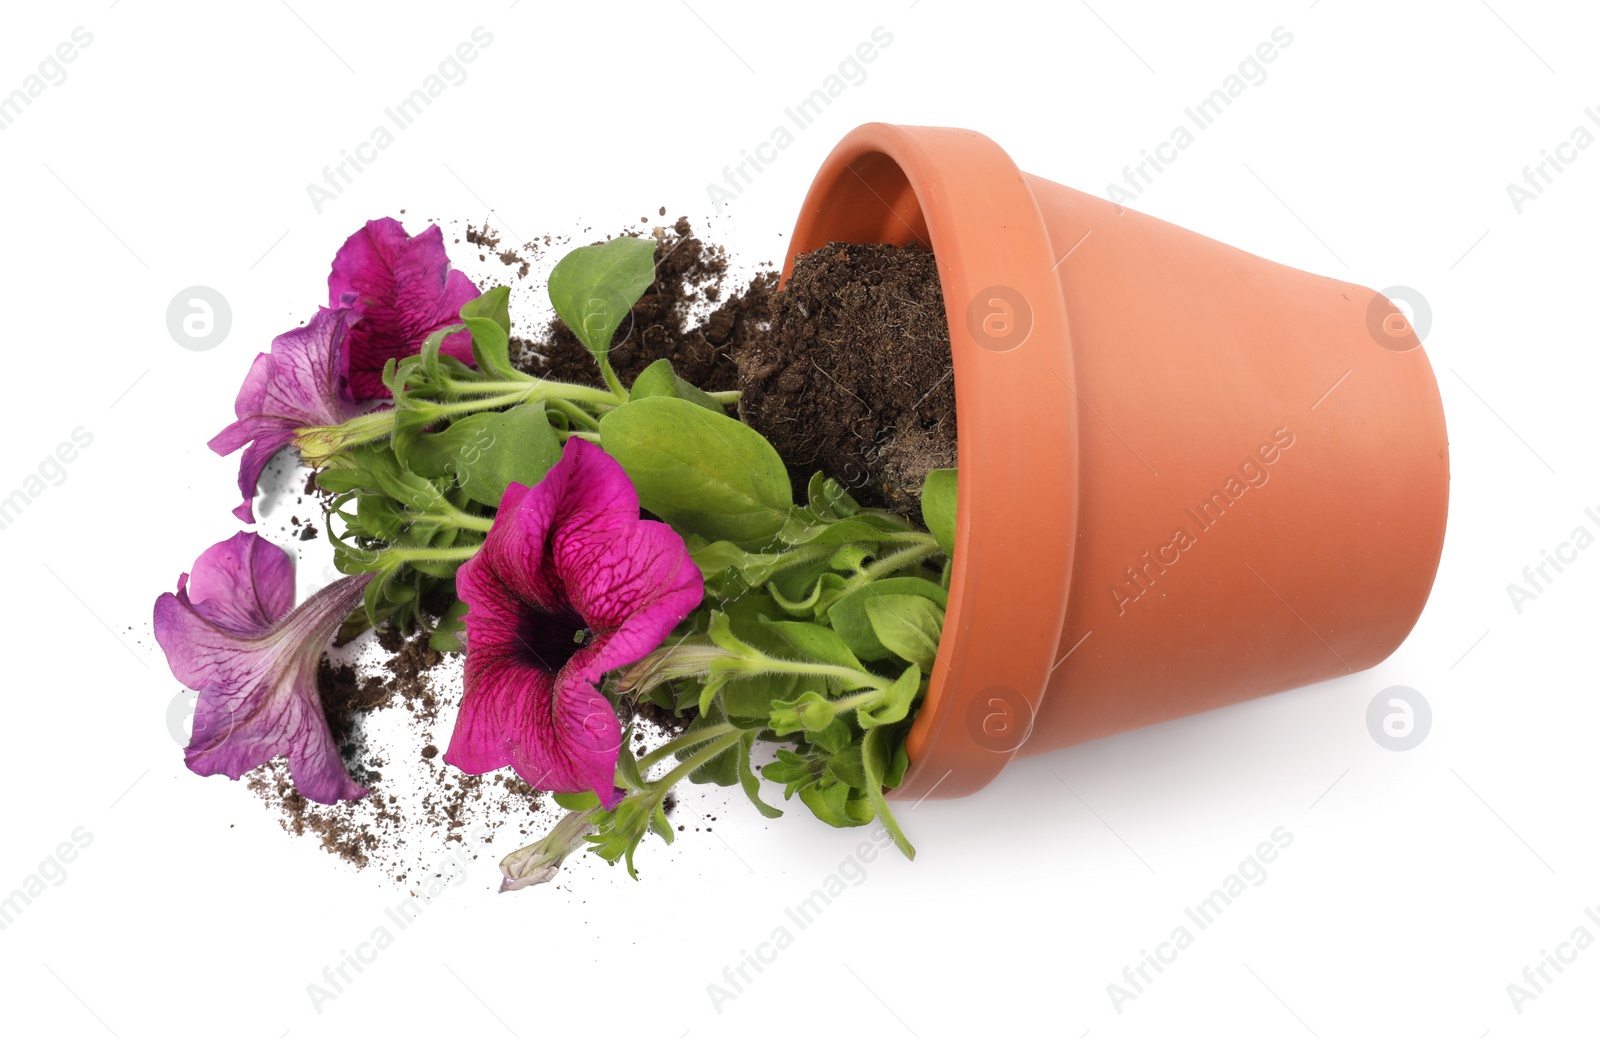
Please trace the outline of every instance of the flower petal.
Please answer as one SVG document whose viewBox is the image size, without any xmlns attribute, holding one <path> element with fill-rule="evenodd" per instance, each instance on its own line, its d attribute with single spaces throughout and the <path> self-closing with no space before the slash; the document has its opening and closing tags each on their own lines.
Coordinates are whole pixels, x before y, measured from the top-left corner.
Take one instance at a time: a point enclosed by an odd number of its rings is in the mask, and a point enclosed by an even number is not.
<svg viewBox="0 0 1600 1039">
<path fill-rule="evenodd" d="M 241 459 L 238 482 L 244 501 L 234 512 L 244 522 L 254 522 L 252 504 L 261 472 L 274 454 L 292 441 L 296 428 L 337 425 L 350 417 L 342 399 L 341 365 L 349 328 L 359 317 L 349 309 L 322 309 L 304 326 L 275 337 L 270 352 L 258 355 L 234 403 L 237 420 L 212 438 L 208 446 L 220 456 L 249 445 Z"/>
<path fill-rule="evenodd" d="M 415 237 L 408 236 L 400 222 L 388 217 L 370 221 L 346 241 L 335 257 L 329 279 L 330 307 L 353 301 L 363 315 L 363 321 L 353 332 L 344 370 L 351 400 L 388 398 L 390 394 L 380 377 L 387 360 L 415 355 L 432 332 L 458 322 L 460 307 L 481 293 L 463 272 L 452 270 L 438 225 L 431 225 Z M 440 351 L 470 365 L 473 361 L 470 334 L 461 331 L 445 338 Z"/>
<path fill-rule="evenodd" d="M 509 486 L 482 550 L 457 571 L 457 592 L 468 605 L 466 691 L 446 761 L 468 772 L 482 772 L 510 765 L 535 788 L 565 792 L 594 790 L 608 807 L 616 801 L 613 779 L 620 741 L 620 722 L 598 685 L 606 672 L 644 658 L 702 601 L 702 577 L 681 538 L 666 524 L 641 520 L 636 492 L 619 464 L 597 447 L 576 436 L 568 440 L 561 460 L 536 487 Z M 581 634 L 587 629 L 588 644 L 568 643 L 568 634 Z"/>
<path fill-rule="evenodd" d="M 192 738 L 184 754 L 189 768 L 201 775 L 224 774 L 234 778 L 280 755 L 287 755 L 295 785 L 304 796 L 323 803 L 363 796 L 366 791 L 349 778 L 329 732 L 316 684 L 317 666 L 324 649 L 346 617 L 358 606 L 371 574 L 342 578 L 291 611 L 292 577 L 285 553 L 249 532 L 210 548 L 195 564 L 193 582 L 181 577 L 177 593 L 160 596 L 154 607 L 154 630 L 175 677 L 198 695 Z"/>
<path fill-rule="evenodd" d="M 535 789 L 559 792 L 595 791 L 606 808 L 614 806 L 619 796 L 614 786 L 615 766 L 620 747 L 621 728 L 614 708 L 593 683 L 600 674 L 594 667 L 589 650 L 583 650 L 556 676 L 532 663 L 506 645 L 485 644 L 480 640 L 468 649 L 465 680 L 468 691 L 462 703 L 445 761 L 465 772 L 476 775 L 509 765 Z"/>
<path fill-rule="evenodd" d="M 263 633 L 290 611 L 294 604 L 294 569 L 292 557 L 284 549 L 251 532 L 240 532 L 231 538 L 208 548 L 196 561 L 192 572 L 187 575 L 187 600 L 195 611 L 216 626 L 245 637 L 254 637 Z"/>
</svg>

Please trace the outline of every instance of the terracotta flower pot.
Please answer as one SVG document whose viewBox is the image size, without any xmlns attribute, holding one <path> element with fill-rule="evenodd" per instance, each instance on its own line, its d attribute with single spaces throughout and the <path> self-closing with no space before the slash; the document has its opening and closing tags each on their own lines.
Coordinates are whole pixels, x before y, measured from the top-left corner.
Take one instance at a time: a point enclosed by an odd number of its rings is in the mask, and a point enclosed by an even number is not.
<svg viewBox="0 0 1600 1039">
<path fill-rule="evenodd" d="M 924 244 L 936 253 L 951 334 L 959 436 L 958 540 L 946 624 L 928 695 L 908 740 L 912 766 L 895 797 L 962 796 L 987 785 L 1015 754 L 1031 755 L 1372 667 L 1398 647 L 1422 611 L 1436 573 L 1445 529 L 1448 487 L 1447 439 L 1438 387 L 1417 338 L 1393 303 L 1369 289 L 1282 266 L 1109 202 L 1023 172 L 989 138 L 966 130 L 867 124 L 850 133 L 825 161 L 805 200 L 786 261 L 831 242 Z"/>
</svg>

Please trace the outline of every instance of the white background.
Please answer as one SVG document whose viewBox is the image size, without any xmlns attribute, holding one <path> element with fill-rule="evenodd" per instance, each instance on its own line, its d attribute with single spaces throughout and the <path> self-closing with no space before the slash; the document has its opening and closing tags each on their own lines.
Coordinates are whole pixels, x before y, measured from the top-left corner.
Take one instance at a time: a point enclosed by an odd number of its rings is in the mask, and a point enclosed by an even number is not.
<svg viewBox="0 0 1600 1039">
<path fill-rule="evenodd" d="M 78 425 L 94 444 L 5 531 L 6 747 L 0 894 L 22 881 L 77 826 L 94 836 L 67 874 L 0 934 L 0 1017 L 8 1034 L 93 1036 L 540 1035 L 583 1027 L 656 1036 L 1046 1034 L 1064 1036 L 1574 1036 L 1596 1029 L 1600 944 L 1587 949 L 1519 1013 L 1506 988 L 1581 925 L 1600 942 L 1595 753 L 1600 734 L 1594 651 L 1600 550 L 1588 550 L 1519 614 L 1505 589 L 1600 508 L 1595 445 L 1593 305 L 1600 148 L 1589 148 L 1519 213 L 1505 190 L 1600 105 L 1595 16 L 1577 4 L 1311 2 L 1198 5 L 1173 3 L 747 5 L 711 0 L 651 5 L 192 3 L 97 2 L 19 5 L 0 34 L 0 94 L 16 87 L 79 25 L 94 41 L 1 135 L 8 424 L 0 494 L 10 493 Z M 1454 467 L 1449 534 L 1433 597 L 1409 641 L 1375 670 L 1017 764 L 980 795 L 903 812 L 919 860 L 880 859 L 803 933 L 784 916 L 848 857 L 863 833 L 830 831 L 799 810 L 772 824 L 696 790 L 684 811 L 719 815 L 716 831 L 642 849 L 639 884 L 590 859 L 557 885 L 496 897 L 494 855 L 484 856 L 319 1014 L 306 987 L 369 935 L 406 892 L 289 838 L 241 785 L 189 775 L 165 719 L 176 685 L 150 635 L 150 605 L 205 546 L 232 534 L 235 462 L 207 452 L 252 356 L 314 311 L 334 249 L 366 218 L 492 220 L 508 239 L 624 225 L 664 204 L 749 261 L 778 260 L 813 170 L 841 135 L 866 120 L 973 127 L 1000 142 L 1022 168 L 1100 195 L 1281 24 L 1294 43 L 1132 206 L 1280 262 L 1379 288 L 1410 285 L 1432 306 L 1426 341 L 1446 408 Z M 481 24 L 494 41 L 436 103 L 319 215 L 305 189 Z M 894 42 L 717 220 L 705 192 L 880 24 Z M 1280 825 L 1294 843 L 1134 1001 L 1115 1006 L 1107 990 Z M 1368 735 L 1367 704 L 1391 685 L 1412 686 L 1432 703 L 1433 730 L 1417 749 L 1394 753 Z M 212 286 L 231 303 L 232 331 L 213 351 L 186 350 L 167 333 L 167 303 L 189 285 Z M 783 924 L 796 939 L 720 1013 L 706 989 Z"/>
</svg>

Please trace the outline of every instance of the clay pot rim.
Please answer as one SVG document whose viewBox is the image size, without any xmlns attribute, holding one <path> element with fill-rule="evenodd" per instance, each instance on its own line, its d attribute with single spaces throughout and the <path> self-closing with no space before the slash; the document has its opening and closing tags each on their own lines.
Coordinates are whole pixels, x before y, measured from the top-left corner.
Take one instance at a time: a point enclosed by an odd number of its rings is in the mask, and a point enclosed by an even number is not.
<svg viewBox="0 0 1600 1039">
<path fill-rule="evenodd" d="M 1077 404 L 1069 329 L 1048 230 L 1025 177 L 999 145 L 973 131 L 868 123 L 846 135 L 819 167 L 797 221 L 781 275 L 786 284 L 797 256 L 836 241 L 928 246 L 936 257 L 949 325 L 957 402 L 959 478 L 956 542 L 946 622 L 927 694 L 906 741 L 912 766 L 891 796 L 898 800 L 960 796 L 986 786 L 1009 762 L 1026 739 L 1054 665 L 1067 604 L 1078 511 Z M 1031 307 L 1031 326 L 1021 342 L 1008 349 L 986 347 L 969 321 L 969 313 L 986 305 L 978 295 L 993 286 L 1014 290 Z M 994 463 L 1019 451 L 1028 452 L 1026 479 L 1018 479 L 1019 465 Z M 853 210 L 876 198 L 883 211 L 863 222 Z M 1051 536 L 1040 538 L 1041 514 L 1047 512 Z M 1003 729 L 998 735 L 983 728 L 987 718 Z"/>
</svg>

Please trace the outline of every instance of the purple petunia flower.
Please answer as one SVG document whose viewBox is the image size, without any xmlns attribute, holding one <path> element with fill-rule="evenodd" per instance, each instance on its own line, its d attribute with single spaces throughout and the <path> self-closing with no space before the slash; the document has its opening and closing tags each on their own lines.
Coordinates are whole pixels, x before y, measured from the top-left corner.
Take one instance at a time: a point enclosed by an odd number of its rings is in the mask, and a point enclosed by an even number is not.
<svg viewBox="0 0 1600 1039">
<path fill-rule="evenodd" d="M 219 455 L 226 455 L 249 443 L 240 461 L 238 485 L 244 501 L 232 511 L 243 522 L 254 522 L 252 504 L 260 474 L 275 453 L 295 440 L 297 429 L 339 425 L 352 415 L 344 404 L 341 365 L 350 327 L 360 319 L 348 308 L 320 309 L 307 325 L 277 336 L 269 353 L 258 354 L 238 394 L 235 405 L 237 420 L 214 437 L 207 445 Z"/>
<path fill-rule="evenodd" d="M 288 553 L 253 533 L 243 532 L 204 551 L 191 572 L 180 576 L 176 594 L 162 594 L 154 607 L 154 631 L 176 679 L 199 694 L 185 764 L 198 775 L 224 774 L 233 779 L 280 755 L 288 755 L 293 782 L 303 796 L 324 804 L 365 796 L 366 791 L 349 777 L 333 741 L 320 700 L 316 677 L 321 654 L 344 620 L 360 605 L 370 574 L 342 578 L 293 609 L 294 570 Z"/>
<path fill-rule="evenodd" d="M 382 399 L 392 396 L 380 377 L 387 360 L 419 354 L 426 339 L 438 329 L 458 323 L 460 307 L 481 294 L 465 273 L 451 269 L 439 226 L 433 224 L 415 237 L 408 236 L 400 222 L 388 217 L 370 221 L 345 242 L 334 259 L 329 280 L 329 307 L 352 305 L 362 314 L 362 322 L 352 330 L 342 369 L 350 400 Z M 472 365 L 471 334 L 463 331 L 444 338 L 440 352 Z"/>
<path fill-rule="evenodd" d="M 657 646 L 702 601 L 702 576 L 679 535 L 664 523 L 641 520 L 637 494 L 619 463 L 579 436 L 568 439 L 561 461 L 535 486 L 509 485 L 483 548 L 456 575 L 458 594 L 468 605 L 465 693 L 445 760 L 466 773 L 479 774 L 509 765 L 535 788 L 563 793 L 593 790 L 608 808 L 620 798 L 613 782 L 621 729 L 614 709 L 596 686 L 606 672 L 636 662 Z"/>
</svg>

